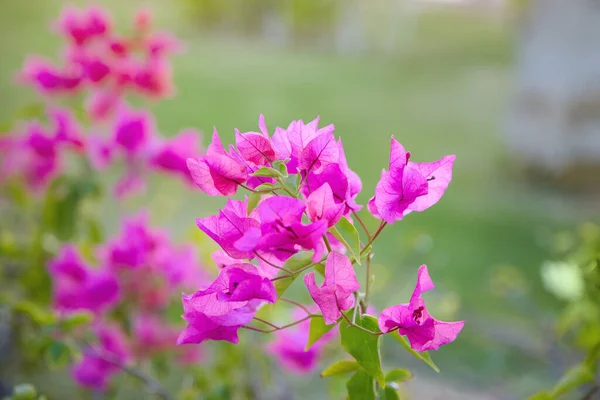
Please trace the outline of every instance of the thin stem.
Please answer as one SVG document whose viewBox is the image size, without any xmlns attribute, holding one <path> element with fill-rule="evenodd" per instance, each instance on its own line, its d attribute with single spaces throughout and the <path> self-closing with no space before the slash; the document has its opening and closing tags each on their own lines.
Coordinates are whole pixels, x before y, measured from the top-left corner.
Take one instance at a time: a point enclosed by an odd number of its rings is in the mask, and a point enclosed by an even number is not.
<svg viewBox="0 0 600 400">
<path fill-rule="evenodd" d="M 259 191 L 255 191 L 257 190 L 252 189 L 245 185 L 241 183 L 239 183 L 239 186 L 251 192 L 255 193 L 259 193 Z"/>
<path fill-rule="evenodd" d="M 330 244 L 327 238 L 326 234 L 324 234 L 323 237 L 324 242 L 328 252 L 329 253 L 333 252 Z"/>
<path fill-rule="evenodd" d="M 379 336 L 385 334 L 382 332 L 374 332 L 361 326 L 357 325 L 354 323 L 342 312 L 342 317 L 347 321 L 350 326 L 355 327 L 363 331 L 375 336 Z"/>
<path fill-rule="evenodd" d="M 365 304 L 368 304 L 369 293 L 370 283 L 370 273 L 371 259 L 372 253 L 368 253 L 366 259 L 366 285 L 364 301 Z"/>
<path fill-rule="evenodd" d="M 258 320 L 261 322 L 267 323 L 269 325 L 273 327 L 273 329 L 267 330 L 265 330 L 257 328 L 250 326 L 242 326 L 242 329 L 243 328 L 263 333 L 270 333 L 285 329 L 294 326 L 312 318 L 322 317 L 322 315 L 310 314 L 305 317 L 301 319 L 286 325 L 280 327 L 273 324 L 267 322 L 263 320 Z"/>
<path fill-rule="evenodd" d="M 272 267 L 283 271 L 289 274 L 293 274 L 291 271 L 285 268 L 272 263 L 263 257 L 256 251 L 254 251 L 255 256 Z"/>
<path fill-rule="evenodd" d="M 270 322 L 257 317 L 254 317 L 253 319 L 263 323 L 270 326 L 270 327 L 278 329 L 279 327 Z"/>
<path fill-rule="evenodd" d="M 176 400 L 158 381 L 138 370 L 132 367 L 125 365 L 111 356 L 108 356 L 98 351 L 88 344 L 85 344 L 94 351 L 94 356 L 117 367 L 122 370 L 122 371 L 143 382 L 148 390 L 165 400 Z"/>
<path fill-rule="evenodd" d="M 362 255 L 367 249 L 375 240 L 376 239 L 387 224 L 387 222 L 383 221 L 382 221 L 377 230 L 369 240 L 367 243 L 363 248 L 360 253 Z"/>
<path fill-rule="evenodd" d="M 352 214 L 357 220 L 369 238 L 371 237 L 371 235 L 368 229 L 364 223 L 359 216 L 357 212 L 353 211 Z"/>
<path fill-rule="evenodd" d="M 311 315 L 312 314 L 310 310 L 305 306 L 295 301 L 286 298 L 280 297 L 279 300 L 292 304 L 300 308 L 304 311 L 309 315 Z"/>
<path fill-rule="evenodd" d="M 327 258 L 325 255 L 322 259 L 317 262 L 314 262 L 307 266 L 299 269 L 294 272 L 288 271 L 288 275 L 279 276 L 271 279 L 272 282 L 279 280 L 288 278 L 292 278 L 309 269 L 313 267 L 318 264 L 325 262 Z"/>
</svg>

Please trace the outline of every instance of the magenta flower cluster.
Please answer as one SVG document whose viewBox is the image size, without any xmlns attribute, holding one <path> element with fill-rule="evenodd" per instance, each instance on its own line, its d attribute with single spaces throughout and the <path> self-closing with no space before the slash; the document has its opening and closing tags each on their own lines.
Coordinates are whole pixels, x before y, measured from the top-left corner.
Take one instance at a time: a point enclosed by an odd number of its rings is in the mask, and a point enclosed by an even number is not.
<svg viewBox="0 0 600 400">
<path fill-rule="evenodd" d="M 65 8 L 54 29 L 67 41 L 61 59 L 61 65 L 56 65 L 40 56 L 33 56 L 29 58 L 19 76 L 20 81 L 33 85 L 39 92 L 49 95 L 74 95 L 84 91 L 90 91 L 86 101 L 89 114 L 93 119 L 104 119 L 121 103 L 124 95 L 129 91 L 156 98 L 164 97 L 173 93 L 172 75 L 168 56 L 180 50 L 182 46 L 175 38 L 165 32 L 152 32 L 151 14 L 142 10 L 134 18 L 131 34 L 121 35 L 114 31 L 110 17 L 100 8 L 91 6 L 84 9 Z"/>
<path fill-rule="evenodd" d="M 237 344 L 239 328 L 262 331 L 250 323 L 254 321 L 265 322 L 256 318 L 257 311 L 265 304 L 287 299 L 279 298 L 276 286 L 277 280 L 295 278 L 298 273 L 324 263 L 324 282 L 319 286 L 314 272 L 308 272 L 304 277 L 306 288 L 320 311 L 287 326 L 300 329 L 308 318 L 323 318 L 326 325 L 334 324 L 346 317 L 344 312 L 356 306 L 361 290 L 353 265 L 372 244 L 385 225 L 402 219 L 411 211 L 423 211 L 433 205 L 441 198 L 451 179 L 454 156 L 447 156 L 433 163 L 414 163 L 399 142 L 392 137 L 389 170 L 383 172 L 374 196 L 369 200 L 368 209 L 375 218 L 382 220 L 379 228 L 362 247 L 361 254 L 349 254 L 336 226 L 343 218 L 345 224 L 351 224 L 361 207 L 355 200 L 363 187 L 360 178 L 348 166 L 341 140 L 335 138 L 333 124 L 319 128 L 319 118 L 307 123 L 295 120 L 285 129 L 277 127 L 271 136 L 261 114 L 259 121 L 259 132 L 236 132 L 236 145 L 225 149 L 216 131 L 205 156 L 186 160 L 194 181 L 206 193 L 213 196 L 232 196 L 242 187 L 252 194 L 244 200 L 229 199 L 218 214 L 196 220 L 198 227 L 222 248 L 214 257 L 221 268 L 220 275 L 209 288 L 183 297 L 184 318 L 189 324 L 179 337 L 178 343 L 200 343 L 206 340 L 225 340 Z M 378 318 L 382 334 L 395 331 L 407 337 L 412 348 L 419 352 L 438 349 L 441 345 L 454 341 L 465 321 L 450 323 L 439 321 L 430 316 L 420 296 L 422 292 L 434 288 L 424 265 L 419 271 L 418 283 L 410 302 L 385 309 Z M 286 261 L 301 251 L 311 252 L 313 262 L 299 271 L 286 270 Z M 277 342 L 270 348 L 282 354 L 294 354 L 283 343 Z M 298 367 L 309 362 L 292 355 Z M 283 328 L 275 330 L 281 335 Z"/>
<path fill-rule="evenodd" d="M 55 259 L 50 262 L 49 269 L 53 286 L 53 308 L 60 313 L 68 315 L 76 311 L 88 311 L 94 315 L 93 330 L 99 342 L 85 349 L 83 359 L 73 367 L 73 376 L 80 384 L 97 389 L 105 389 L 110 377 L 121 370 L 106 359 L 125 363 L 132 359 L 141 360 L 165 350 L 173 351 L 180 328 L 166 322 L 165 313 L 174 292 L 196 288 L 207 281 L 208 274 L 200 265 L 193 247 L 174 245 L 165 232 L 149 228 L 146 215 L 142 213 L 125 221 L 120 233 L 105 245 L 96 249 L 97 267 L 83 257 L 73 245 L 65 245 Z M 118 308 L 128 310 L 131 319 L 130 335 L 134 340 L 128 341 L 123 325 L 113 317 L 113 311 Z M 201 353 L 193 351 L 179 354 L 181 362 L 196 362 Z"/>
<path fill-rule="evenodd" d="M 142 11 L 136 15 L 131 36 L 122 36 L 115 33 L 108 15 L 99 8 L 90 7 L 79 10 L 69 8 L 65 10 L 56 25 L 58 32 L 67 42 L 63 57 L 64 66 L 58 67 L 37 57 L 30 57 L 19 76 L 21 82 L 32 85 L 44 94 L 49 124 L 30 122 L 15 126 L 9 134 L 0 138 L 0 163 L 1 181 L 13 177 L 23 179 L 30 188 L 40 191 L 46 188 L 51 181 L 65 172 L 68 158 L 79 158 L 93 170 L 101 170 L 119 161 L 125 165 L 124 173 L 115 185 L 114 194 L 120 198 L 137 192 L 145 187 L 146 176 L 154 170 L 181 177 L 184 182 L 191 184 L 191 176 L 187 168 L 186 159 L 201 154 L 198 132 L 186 129 L 171 139 L 163 138 L 156 128 L 152 115 L 148 112 L 134 109 L 127 104 L 124 96 L 132 92 L 145 97 L 160 98 L 172 92 L 172 81 L 169 56 L 181 47 L 177 40 L 166 33 L 153 32 L 150 13 Z M 64 93 L 80 103 L 80 94 L 87 97 L 86 106 L 82 113 L 74 113 L 61 106 Z"/>
</svg>

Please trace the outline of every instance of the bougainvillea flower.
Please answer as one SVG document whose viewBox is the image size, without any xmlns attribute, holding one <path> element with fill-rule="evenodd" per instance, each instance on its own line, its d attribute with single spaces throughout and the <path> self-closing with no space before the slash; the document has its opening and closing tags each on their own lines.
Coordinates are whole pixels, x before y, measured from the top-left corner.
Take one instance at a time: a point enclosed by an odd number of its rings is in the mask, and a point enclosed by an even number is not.
<svg viewBox="0 0 600 400">
<path fill-rule="evenodd" d="M 327 258 L 325 269 L 325 280 L 322 286 L 318 287 L 315 280 L 315 273 L 312 272 L 305 275 L 304 280 L 311 296 L 320 309 L 326 324 L 335 323 L 341 316 L 341 312 L 354 306 L 354 298 L 353 293 L 359 289 L 360 285 L 357 280 L 354 270 L 350 261 L 346 256 L 332 251 Z"/>
<path fill-rule="evenodd" d="M 301 152 L 299 160 L 299 167 L 303 173 L 307 174 L 311 172 L 319 173 L 327 165 L 339 162 L 339 148 L 332 131 L 328 131 L 313 138 Z"/>
<path fill-rule="evenodd" d="M 160 232 L 152 230 L 149 226 L 147 213 L 140 213 L 133 217 L 126 219 L 123 223 L 120 234 L 110 241 L 106 247 L 101 252 L 101 257 L 108 266 L 115 270 L 126 269 L 136 269 L 146 264 L 151 260 L 152 254 L 158 247 L 163 246 L 166 241 L 165 235 Z"/>
<path fill-rule="evenodd" d="M 248 132 L 242 133 L 236 129 L 236 142 L 237 150 L 242 158 L 255 164 L 261 166 L 267 165 L 276 159 L 276 154 L 268 134 L 263 115 L 261 114 L 259 118 L 259 126 L 262 132 L 261 133 L 253 132 Z"/>
<path fill-rule="evenodd" d="M 256 266 L 246 263 L 240 263 L 227 266 L 221 270 L 216 280 L 205 290 L 198 291 L 195 295 L 207 295 L 217 293 L 217 301 L 231 302 L 235 302 L 255 300 L 263 300 L 274 304 L 278 298 L 274 286 L 270 280 L 260 275 Z"/>
<path fill-rule="evenodd" d="M 420 196 L 426 195 L 428 190 L 428 185 L 427 180 L 414 165 L 407 165 L 410 155 L 397 140 L 392 137 L 391 142 L 389 171 L 383 171 L 381 177 L 376 187 L 376 195 L 368 202 L 369 209 L 374 216 L 391 224 L 403 218 L 411 204 Z"/>
<path fill-rule="evenodd" d="M 407 166 L 416 168 L 426 179 L 428 183 L 428 189 L 427 194 L 419 197 L 409 206 L 409 210 L 414 211 L 423 211 L 436 203 L 440 200 L 448 186 L 452 178 L 452 169 L 456 156 L 454 155 L 448 155 L 435 162 L 427 163 L 417 163 L 409 162 Z"/>
<path fill-rule="evenodd" d="M 70 7 L 65 8 L 59 18 L 57 25 L 58 31 L 66 37 L 73 41 L 74 45 L 81 46 L 93 38 L 102 36 L 110 32 L 111 22 L 106 12 L 98 7 L 90 6 L 89 8 L 80 10 Z"/>
<path fill-rule="evenodd" d="M 71 66 L 67 68 L 60 68 L 54 65 L 50 62 L 40 57 L 32 56 L 26 60 L 23 68 L 18 77 L 19 81 L 32 85 L 43 94 L 49 94 L 73 91 L 79 87 L 83 80 L 83 74 L 80 68 L 74 68 Z"/>
<path fill-rule="evenodd" d="M 131 110 L 123 107 L 117 114 L 114 130 L 114 142 L 118 145 L 125 151 L 128 156 L 132 156 L 139 152 L 144 150 L 146 146 L 150 141 L 154 132 L 154 124 L 152 116 L 148 112 Z"/>
<path fill-rule="evenodd" d="M 330 185 L 326 183 L 320 187 L 309 195 L 306 200 L 306 207 L 309 218 L 313 221 L 323 220 L 326 221 L 329 227 L 334 226 L 342 216 L 345 210 L 345 207 L 343 203 L 337 203 L 334 198 Z"/>
<path fill-rule="evenodd" d="M 95 346 L 91 346 L 83 351 L 83 358 L 73 367 L 72 372 L 73 379 L 80 385 L 99 391 L 103 391 L 107 389 L 111 377 L 122 371 L 118 364 L 125 364 L 130 357 L 127 343 L 121 330 L 110 326 L 103 325 L 94 329 L 95 333 L 98 338 L 99 343 Z M 113 362 L 107 361 L 108 358 Z"/>
<path fill-rule="evenodd" d="M 193 180 L 204 192 L 212 196 L 230 196 L 236 193 L 238 185 L 245 182 L 248 176 L 247 167 L 234 159 L 230 155 L 226 153 L 219 138 L 218 133 L 215 128 L 212 138 L 212 143 L 208 146 L 206 155 L 199 158 L 187 158 L 187 164 Z"/>
<path fill-rule="evenodd" d="M 264 199 L 257 208 L 260 219 L 260 230 L 256 229 L 248 230 L 245 235 L 243 242 L 245 249 L 261 250 L 274 255 L 280 260 L 285 260 L 297 252 L 297 248 L 302 248 L 308 250 L 316 250 L 312 259 L 317 260 L 322 256 L 319 250 L 321 240 L 327 229 L 327 222 L 323 220 L 307 224 L 302 223 L 302 215 L 306 207 L 302 200 L 280 196 Z"/>
<path fill-rule="evenodd" d="M 332 341 L 337 334 L 337 330 L 331 330 L 322 337 L 306 351 L 306 345 L 308 341 L 310 329 L 310 320 L 305 321 L 285 330 L 277 331 L 273 333 L 275 340 L 267 345 L 267 349 L 281 364 L 283 367 L 291 372 L 301 374 L 306 374 L 314 371 L 317 366 L 326 345 Z M 304 315 L 300 312 L 296 311 L 292 313 L 295 320 L 301 319 Z"/>
<path fill-rule="evenodd" d="M 87 112 L 93 121 L 102 121 L 108 118 L 113 112 L 115 110 L 123 106 L 123 100 L 120 93 L 113 89 L 100 89 L 92 92 L 90 96 L 87 98 L 85 106 Z"/>
<path fill-rule="evenodd" d="M 53 303 L 55 308 L 62 311 L 79 310 L 83 309 L 98 313 L 104 310 L 115 302 L 119 295 L 119 287 L 116 279 L 109 271 L 93 271 L 85 264 L 74 247 L 70 246 L 65 246 L 57 257 L 50 264 L 50 273 L 52 277 L 54 298 Z"/>
<path fill-rule="evenodd" d="M 197 219 L 197 226 L 217 243 L 221 246 L 224 251 L 232 258 L 241 259 L 245 258 L 249 259 L 253 258 L 253 248 L 244 248 L 236 245 L 250 230 L 260 230 L 260 224 L 257 217 L 256 210 L 247 216 L 247 202 L 243 201 L 229 199 L 225 207 L 219 211 L 219 214 L 203 218 Z"/>
<path fill-rule="evenodd" d="M 200 134 L 194 130 L 185 130 L 172 139 L 166 140 L 156 145 L 151 158 L 151 164 L 159 169 L 178 174 L 188 181 L 192 182 L 192 177 L 187 166 L 187 159 L 191 157 L 196 157 L 199 151 L 199 140 Z"/>
<path fill-rule="evenodd" d="M 389 223 L 400 220 L 409 213 L 413 211 L 422 211 L 437 203 L 447 188 L 452 177 L 452 167 L 455 159 L 454 155 L 446 156 L 437 161 L 429 163 L 417 163 L 409 161 L 410 153 L 406 152 L 402 145 L 392 137 L 391 141 L 390 162 L 390 170 L 382 172 L 381 178 L 377 185 L 375 196 L 368 201 L 368 209 L 376 218 L 381 219 Z"/>
<path fill-rule="evenodd" d="M 132 335 L 135 337 L 134 348 L 135 353 L 139 356 L 148 356 L 154 353 L 174 347 L 179 333 L 177 329 L 165 323 L 162 318 L 155 314 L 142 313 L 134 316 L 132 327 Z"/>
<path fill-rule="evenodd" d="M 79 127 L 75 118 L 72 113 L 64 109 L 54 109 L 49 112 L 50 117 L 54 123 L 54 140 L 59 143 L 67 143 L 75 148 L 80 149 L 84 147 L 84 140 L 82 136 L 81 128 Z"/>
<path fill-rule="evenodd" d="M 400 335 L 406 335 L 412 348 L 419 352 L 433 350 L 437 350 L 440 346 L 454 341 L 464 326 L 464 321 L 452 322 L 445 322 L 436 320 L 429 314 L 421 297 L 422 293 L 433 289 L 434 285 L 428 273 L 427 267 L 424 265 L 419 268 L 417 282 L 416 286 L 408 304 L 402 304 L 384 309 L 380 315 L 378 321 L 380 330 L 385 333 L 397 328 Z"/>
<path fill-rule="evenodd" d="M 290 143 L 291 151 L 290 157 L 292 165 L 297 165 L 300 169 L 302 166 L 302 154 L 309 145 L 311 141 L 320 136 L 328 137 L 333 133 L 334 129 L 333 123 L 320 129 L 318 127 L 320 118 L 318 116 L 316 119 L 306 124 L 301 120 L 295 121 L 287 128 L 287 139 Z M 332 154 L 331 147 L 327 147 L 328 142 L 320 140 L 314 144 L 312 150 L 308 151 L 305 157 L 304 162 L 305 166 L 311 165 L 311 160 L 314 161 L 319 152 L 316 149 L 328 150 L 325 153 L 328 160 Z M 295 170 L 291 170 L 290 173 L 295 173 Z"/>
</svg>

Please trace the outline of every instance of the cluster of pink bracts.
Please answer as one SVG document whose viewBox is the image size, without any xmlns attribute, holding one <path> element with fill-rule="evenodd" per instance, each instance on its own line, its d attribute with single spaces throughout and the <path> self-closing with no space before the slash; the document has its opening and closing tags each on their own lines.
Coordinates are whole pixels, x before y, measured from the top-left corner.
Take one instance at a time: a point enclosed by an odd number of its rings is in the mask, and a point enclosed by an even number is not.
<svg viewBox="0 0 600 400">
<path fill-rule="evenodd" d="M 147 12 L 140 12 L 135 16 L 133 33 L 129 36 L 121 36 L 114 32 L 109 17 L 98 8 L 91 7 L 83 10 L 66 9 L 56 25 L 58 31 L 67 41 L 66 49 L 63 53 L 63 66 L 58 67 L 37 57 L 29 58 L 19 76 L 20 82 L 31 85 L 44 94 L 49 110 L 50 127 L 34 121 L 15 127 L 11 135 L 0 138 L 0 149 L 4 155 L 0 162 L 1 180 L 16 176 L 24 180 L 33 190 L 42 191 L 52 179 L 63 173 L 69 154 L 81 156 L 95 170 L 103 169 L 118 161 L 125 163 L 125 172 L 116 184 L 114 192 L 120 198 L 144 188 L 146 175 L 152 171 L 162 171 L 180 176 L 185 182 L 191 182 L 185 159 L 199 155 L 199 133 L 192 130 L 184 131 L 170 139 L 165 139 L 158 133 L 150 113 L 129 107 L 123 96 L 131 92 L 145 97 L 160 98 L 172 92 L 172 79 L 169 56 L 181 47 L 176 39 L 165 33 L 152 33 L 151 18 Z M 79 95 L 88 96 L 84 117 L 92 126 L 84 130 L 71 112 L 59 106 L 61 99 L 71 97 L 79 101 Z"/>
<path fill-rule="evenodd" d="M 335 139 L 333 124 L 319 129 L 318 119 L 306 124 L 302 121 L 294 121 L 285 129 L 277 127 L 271 137 L 261 114 L 259 121 L 260 132 L 236 132 L 236 145 L 225 151 L 216 131 L 204 157 L 188 159 L 187 163 L 195 183 L 207 194 L 230 196 L 241 186 L 261 196 L 255 209 L 250 209 L 249 200 L 229 200 L 224 208 L 216 215 L 196 220 L 198 227 L 219 244 L 222 250 L 214 256 L 222 268 L 219 276 L 208 288 L 183 297 L 184 318 L 189 324 L 179 337 L 178 343 L 200 343 L 208 339 L 238 342 L 238 330 L 243 327 L 257 330 L 250 325 L 262 304 L 277 302 L 278 296 L 273 281 L 293 275 L 283 267 L 286 260 L 301 251 L 311 251 L 314 264 L 325 262 L 325 279 L 320 287 L 316 282 L 314 271 L 303 276 L 309 293 L 320 310 L 326 324 L 332 324 L 341 320 L 344 311 L 354 307 L 360 286 L 352 265 L 357 261 L 345 255 L 346 248 L 331 234 L 331 230 L 341 218 L 351 219 L 361 207 L 355 200 L 362 187 L 360 179 L 348 166 L 341 140 Z M 374 196 L 369 200 L 368 208 L 374 217 L 382 221 L 378 233 L 387 224 L 392 224 L 413 211 L 424 211 L 441 198 L 451 179 L 454 156 L 447 156 L 433 163 L 414 163 L 399 142 L 392 137 L 389 170 L 383 171 Z M 465 322 L 443 322 L 435 319 L 427 312 L 420 293 L 434 288 L 425 265 L 419 269 L 418 283 L 409 303 L 386 308 L 379 316 L 379 326 L 383 334 L 395 330 L 407 337 L 412 348 L 418 351 L 434 350 L 454 340 Z M 295 188 L 285 182 L 290 180 L 297 182 Z"/>
<path fill-rule="evenodd" d="M 355 202 L 363 186 L 359 176 L 348 167 L 341 139 L 335 137 L 333 124 L 319 128 L 319 119 L 306 123 L 300 120 L 270 133 L 261 114 L 258 132 L 236 132 L 235 143 L 225 150 L 216 131 L 205 153 L 199 157 L 198 132 L 186 130 L 170 141 L 159 137 L 150 113 L 129 108 L 123 97 L 128 93 L 161 98 L 173 92 L 168 56 L 180 48 L 179 42 L 165 33 L 152 33 L 149 13 L 141 12 L 136 15 L 131 36 L 115 34 L 108 16 L 96 7 L 80 10 L 67 9 L 55 27 L 68 42 L 59 66 L 37 57 L 29 59 L 18 78 L 54 100 L 63 96 L 86 95 L 85 119 L 92 124 L 87 135 L 73 114 L 53 105 L 49 111 L 50 124 L 26 123 L 0 139 L 2 180 L 17 176 L 38 192 L 64 171 L 66 156 L 76 154 L 94 170 L 105 168 L 115 160 L 123 160 L 126 168 L 114 191 L 119 198 L 144 186 L 144 177 L 152 170 L 165 171 L 183 178 L 212 196 L 234 196 L 240 187 L 252 194 L 243 200 L 230 199 L 218 214 L 196 220 L 198 227 L 221 247 L 212 257 L 219 268 L 218 278 L 209 283 L 191 248 L 174 246 L 164 233 L 150 229 L 143 215 L 125 221 L 120 234 L 96 252 L 99 268 L 93 268 L 72 245 L 65 246 L 49 266 L 54 291 L 54 309 L 64 314 L 86 309 L 95 315 L 93 327 L 99 342 L 85 349 L 84 358 L 74 367 L 73 375 L 80 384 L 103 390 L 119 364 L 146 357 L 177 344 L 201 343 L 206 340 L 225 340 L 237 344 L 239 328 L 256 329 L 256 313 L 265 304 L 284 300 L 300 308 L 292 313 L 296 321 L 273 331 L 275 338 L 267 347 L 286 367 L 297 372 L 310 371 L 316 364 L 324 347 L 337 333 L 332 330 L 306 350 L 311 318 L 321 318 L 329 325 L 341 322 L 345 311 L 357 306 L 360 288 L 353 266 L 363 254 L 346 255 L 348 250 L 334 228 L 340 222 L 352 224 L 362 206 Z M 366 209 L 382 223 L 361 249 L 367 251 L 386 224 L 392 224 L 414 211 L 424 211 L 440 200 L 451 179 L 454 155 L 429 163 L 415 163 L 399 142 L 392 137 L 389 168 L 384 172 Z M 434 288 L 425 265 L 419 269 L 416 288 L 408 303 L 385 308 L 378 317 L 381 333 L 395 331 L 406 336 L 415 351 L 435 350 L 456 338 L 465 322 L 439 322 L 428 313 L 420 294 Z M 315 304 L 307 306 L 278 296 L 274 281 L 296 276 L 285 268 L 285 262 L 301 251 L 310 253 L 313 263 L 305 267 L 304 283 Z M 186 327 L 183 331 L 164 323 L 163 313 L 173 292 L 198 290 L 182 297 Z M 126 332 L 114 316 L 114 309 L 126 303 L 136 314 Z M 319 284 L 311 268 L 324 263 L 324 282 Z M 194 361 L 196 354 L 187 350 L 181 353 L 182 360 Z"/>
<path fill-rule="evenodd" d="M 94 267 L 80 255 L 74 246 L 66 245 L 50 264 L 49 269 L 53 285 L 53 306 L 59 313 L 67 315 L 72 312 L 85 310 L 94 313 L 93 328 L 99 343 L 86 349 L 82 360 L 74 366 L 73 375 L 76 381 L 85 386 L 100 390 L 106 388 L 109 378 L 120 370 L 114 363 L 127 363 L 130 359 L 142 360 L 164 350 L 176 351 L 181 362 L 196 362 L 201 354 L 197 351 L 178 351 L 174 347 L 180 328 L 167 324 L 164 313 L 174 293 L 199 287 L 207 280 L 207 273 L 198 263 L 194 248 L 190 246 L 177 246 L 170 241 L 166 233 L 149 227 L 144 213 L 124 221 L 121 232 L 105 245 L 98 248 L 95 255 L 99 262 L 99 267 Z M 130 342 L 120 323 L 112 317 L 113 310 L 124 305 L 131 313 Z"/>
</svg>

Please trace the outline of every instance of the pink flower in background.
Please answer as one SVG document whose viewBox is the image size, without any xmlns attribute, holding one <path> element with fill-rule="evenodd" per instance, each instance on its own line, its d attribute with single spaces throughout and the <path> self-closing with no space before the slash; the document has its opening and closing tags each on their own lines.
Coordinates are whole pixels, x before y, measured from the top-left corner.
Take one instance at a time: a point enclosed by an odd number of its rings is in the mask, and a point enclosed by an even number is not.
<svg viewBox="0 0 600 400">
<path fill-rule="evenodd" d="M 311 272 L 305 275 L 304 280 L 311 296 L 320 309 L 326 324 L 335 323 L 341 316 L 341 312 L 349 309 L 354 306 L 354 298 L 353 293 L 359 289 L 360 285 L 357 280 L 354 270 L 350 261 L 346 256 L 332 251 L 327 258 L 325 272 L 325 280 L 322 286 L 318 287 L 315 280 L 315 273 Z"/>
<path fill-rule="evenodd" d="M 18 77 L 18 81 L 28 84 L 30 84 L 43 94 L 48 94 L 72 92 L 78 89 L 83 79 L 83 73 L 81 68 L 72 65 L 62 68 L 57 67 L 50 62 L 38 56 L 29 56 L 26 61 L 23 68 Z"/>
<path fill-rule="evenodd" d="M 452 322 L 445 322 L 436 320 L 429 314 L 421 297 L 422 293 L 433 289 L 434 285 L 428 273 L 427 267 L 424 265 L 419 268 L 417 283 L 413 293 L 408 304 L 403 304 L 387 308 L 382 311 L 379 317 L 379 326 L 382 332 L 386 333 L 397 328 L 400 335 L 406 335 L 412 348 L 419 352 L 432 350 L 436 350 L 441 346 L 454 341 L 464 326 L 464 321 Z"/>
<path fill-rule="evenodd" d="M 93 270 L 84 263 L 76 249 L 71 246 L 65 246 L 54 260 L 50 263 L 49 270 L 53 284 L 53 304 L 55 308 L 61 311 L 86 310 L 96 313 L 100 313 L 115 304 L 119 297 L 119 286 L 114 275 L 105 270 Z"/>
<path fill-rule="evenodd" d="M 330 343 L 338 333 L 336 329 L 331 330 L 322 337 L 308 349 L 306 349 L 310 330 L 310 319 L 306 321 L 287 329 L 274 332 L 275 340 L 268 344 L 267 350 L 271 354 L 276 357 L 283 367 L 291 372 L 301 374 L 306 374 L 315 370 L 317 366 L 326 345 Z M 302 313 L 297 311 L 292 313 L 294 319 L 299 320 L 305 316 Z"/>
<path fill-rule="evenodd" d="M 130 353 L 128 349 L 128 344 L 122 331 L 116 327 L 103 325 L 101 326 L 96 326 L 94 330 L 98 340 L 98 344 L 91 346 L 84 350 L 82 359 L 73 367 L 72 372 L 73 379 L 80 385 L 99 391 L 103 391 L 107 389 L 111 377 L 121 372 L 119 365 L 125 365 L 130 357 Z"/>
<path fill-rule="evenodd" d="M 83 46 L 92 39 L 106 35 L 110 32 L 111 24 L 110 19 L 105 11 L 93 6 L 91 6 L 85 9 L 79 10 L 72 7 L 66 7 L 62 12 L 57 23 L 57 28 L 60 34 L 66 37 L 70 40 L 77 46 Z"/>
<path fill-rule="evenodd" d="M 139 268 L 150 261 L 152 252 L 166 241 L 166 237 L 161 233 L 150 228 L 147 213 L 142 212 L 137 215 L 124 220 L 120 234 L 110 241 L 105 248 L 101 249 L 101 256 L 104 260 L 104 262 L 114 270 Z"/>
<path fill-rule="evenodd" d="M 3 153 L 0 162 L 0 169 L 3 179 L 10 177 L 21 177 L 33 191 L 38 191 L 46 187 L 53 178 L 60 173 L 62 165 L 59 155 L 60 144 L 52 134 L 47 133 L 44 127 L 36 123 L 30 123 L 25 126 L 24 135 L 8 137 L 2 140 Z"/>
<path fill-rule="evenodd" d="M 133 345 L 134 351 L 138 357 L 148 356 L 158 352 L 173 348 L 179 333 L 178 329 L 167 324 L 161 316 L 153 314 L 142 313 L 135 316 L 133 320 L 132 329 L 132 336 L 136 338 Z"/>
<path fill-rule="evenodd" d="M 200 150 L 200 146 L 199 139 L 200 135 L 196 130 L 185 130 L 173 138 L 162 141 L 156 144 L 151 157 L 151 163 L 155 168 L 181 175 L 187 182 L 192 182 L 192 177 L 187 166 L 187 159 L 191 157 L 196 157 Z"/>
</svg>

